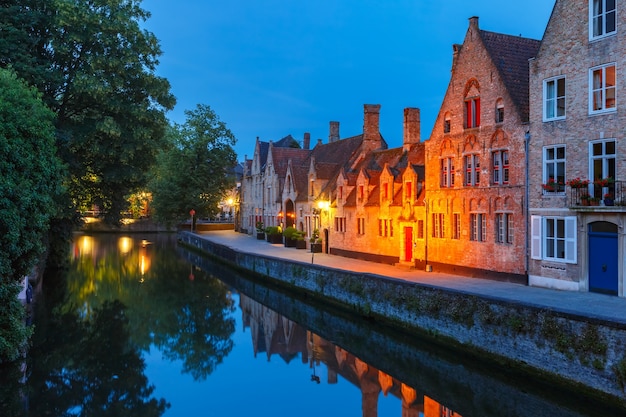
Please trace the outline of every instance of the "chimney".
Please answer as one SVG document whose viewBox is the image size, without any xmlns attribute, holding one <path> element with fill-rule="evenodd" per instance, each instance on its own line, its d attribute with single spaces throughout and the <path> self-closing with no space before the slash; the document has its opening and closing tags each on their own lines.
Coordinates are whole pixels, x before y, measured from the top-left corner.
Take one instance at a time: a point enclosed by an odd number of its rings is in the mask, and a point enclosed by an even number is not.
<svg viewBox="0 0 626 417">
<path fill-rule="evenodd" d="M 322 145 L 323 143 L 322 139 L 320 138 L 318 138 L 318 141 L 316 146 L 318 145 Z"/>
<path fill-rule="evenodd" d="M 406 152 L 412 144 L 420 143 L 420 110 L 417 108 L 405 108 L 404 111 L 403 142 L 403 148 Z"/>
<path fill-rule="evenodd" d="M 329 139 L 329 143 L 337 142 L 340 138 L 339 133 L 339 122 L 335 121 L 331 121 L 330 124 Z"/>
<path fill-rule="evenodd" d="M 380 104 L 364 104 L 364 115 L 363 138 L 364 143 L 367 143 L 370 150 L 378 149 L 381 145 L 380 140 L 379 122 Z"/>
<path fill-rule="evenodd" d="M 303 144 L 303 149 L 308 150 L 310 149 L 310 133 L 306 132 L 304 133 Z"/>
</svg>

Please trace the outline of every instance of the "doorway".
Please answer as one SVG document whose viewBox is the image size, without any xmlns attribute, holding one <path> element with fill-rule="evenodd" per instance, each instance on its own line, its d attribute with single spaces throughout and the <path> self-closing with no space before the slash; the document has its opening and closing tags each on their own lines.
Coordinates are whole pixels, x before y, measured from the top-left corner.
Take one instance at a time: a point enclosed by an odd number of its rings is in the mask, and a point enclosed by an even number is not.
<svg viewBox="0 0 626 417">
<path fill-rule="evenodd" d="M 588 272 L 589 280 L 589 291 L 614 295 L 618 295 L 618 228 L 616 224 L 605 222 L 596 222 L 589 224 L 588 243 L 588 260 L 589 268 Z"/>
<path fill-rule="evenodd" d="M 404 261 L 411 262 L 412 262 L 413 258 L 413 228 L 411 227 L 405 227 L 404 230 L 405 240 Z"/>
</svg>

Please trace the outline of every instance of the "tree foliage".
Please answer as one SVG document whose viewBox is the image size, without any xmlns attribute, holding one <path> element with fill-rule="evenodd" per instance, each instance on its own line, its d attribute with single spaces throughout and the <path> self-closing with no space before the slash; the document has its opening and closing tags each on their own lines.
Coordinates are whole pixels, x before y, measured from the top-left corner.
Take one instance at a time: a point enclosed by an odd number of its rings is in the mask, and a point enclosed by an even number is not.
<svg viewBox="0 0 626 417">
<path fill-rule="evenodd" d="M 145 184 L 147 172 L 161 146 L 166 125 L 165 112 L 173 107 L 175 101 L 167 79 L 156 76 L 155 71 L 161 51 L 156 36 L 140 27 L 140 23 L 149 17 L 149 13 L 141 8 L 138 0 L 7 0 L 0 9 L 0 33 L 8 37 L 0 36 L 0 66 L 11 65 L 18 73 L 42 92 L 45 103 L 57 114 L 56 125 L 59 154 L 69 167 L 68 189 L 74 207 L 85 209 L 96 203 L 108 213 L 108 220 L 115 221 L 126 204 L 126 196 Z"/>
<path fill-rule="evenodd" d="M 152 207 L 157 218 L 161 221 L 168 223 L 185 219 L 189 216 L 189 212 L 193 209 L 198 217 L 211 216 L 217 212 L 219 203 L 228 190 L 234 186 L 233 169 L 236 163 L 236 155 L 233 149 L 236 139 L 232 133 L 208 105 L 198 105 L 195 109 L 186 111 L 186 122 L 182 125 L 174 124 L 168 131 L 169 146 L 160 153 L 149 187 L 153 193 Z"/>
<path fill-rule="evenodd" d="M 61 192 L 59 179 L 61 175 L 61 164 L 55 153 L 53 120 L 55 115 L 42 103 L 36 90 L 30 88 L 10 71 L 0 69 L 0 156 L 0 237 L 0 277 L 4 280 L 17 281 L 30 272 L 45 248 L 44 242 L 48 231 L 49 221 L 57 212 L 54 197 Z"/>
</svg>

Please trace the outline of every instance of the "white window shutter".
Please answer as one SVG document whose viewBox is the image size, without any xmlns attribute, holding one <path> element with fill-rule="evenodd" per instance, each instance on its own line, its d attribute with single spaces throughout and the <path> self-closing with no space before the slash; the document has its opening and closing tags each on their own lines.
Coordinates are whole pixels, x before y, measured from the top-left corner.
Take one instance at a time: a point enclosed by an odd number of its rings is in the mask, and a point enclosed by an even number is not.
<svg viewBox="0 0 626 417">
<path fill-rule="evenodd" d="M 542 237 L 541 233 L 542 217 L 533 215 L 531 218 L 531 259 L 542 259 Z"/>
<path fill-rule="evenodd" d="M 575 216 L 565 217 L 565 258 L 566 262 L 575 263 L 577 262 L 577 226 L 576 228 L 577 219 Z"/>
</svg>

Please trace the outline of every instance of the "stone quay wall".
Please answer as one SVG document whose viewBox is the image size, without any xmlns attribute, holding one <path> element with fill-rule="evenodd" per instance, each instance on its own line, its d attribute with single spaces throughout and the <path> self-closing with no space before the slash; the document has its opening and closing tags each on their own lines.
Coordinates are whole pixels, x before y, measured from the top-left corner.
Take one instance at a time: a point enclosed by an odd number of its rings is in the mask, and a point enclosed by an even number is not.
<svg viewBox="0 0 626 417">
<path fill-rule="evenodd" d="M 453 290 L 371 274 L 335 269 L 307 263 L 237 251 L 187 232 L 179 232 L 180 243 L 237 268 L 255 273 L 259 279 L 377 321 L 409 333 L 425 334 L 457 345 L 468 353 L 491 359 L 533 373 L 541 373 L 553 383 L 576 386 L 605 400 L 626 405 L 626 324 L 584 317 L 524 304 L 504 301 Z"/>
</svg>

